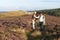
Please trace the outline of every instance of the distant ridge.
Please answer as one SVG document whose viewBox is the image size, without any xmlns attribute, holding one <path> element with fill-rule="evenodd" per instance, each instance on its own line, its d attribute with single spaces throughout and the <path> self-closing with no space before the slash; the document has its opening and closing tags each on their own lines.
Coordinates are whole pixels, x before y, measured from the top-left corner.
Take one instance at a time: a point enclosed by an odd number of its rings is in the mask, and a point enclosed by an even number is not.
<svg viewBox="0 0 60 40">
<path fill-rule="evenodd" d="M 60 8 L 55 8 L 53 9 L 40 9 L 43 10 L 60 10 Z M 26 12 L 32 12 L 36 10 L 30 10 Z M 37 10 L 35 11 L 39 11 L 41 10 Z"/>
<path fill-rule="evenodd" d="M 18 16 L 25 15 L 25 11 L 19 10 L 15 11 L 11 11 L 7 12 L 0 12 L 0 17 L 3 16 Z"/>
</svg>

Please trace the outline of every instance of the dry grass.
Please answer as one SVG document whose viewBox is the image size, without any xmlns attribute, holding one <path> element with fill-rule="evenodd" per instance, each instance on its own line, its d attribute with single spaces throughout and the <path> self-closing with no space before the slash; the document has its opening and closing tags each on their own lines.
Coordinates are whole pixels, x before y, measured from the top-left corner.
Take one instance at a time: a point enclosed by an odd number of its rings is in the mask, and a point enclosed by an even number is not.
<svg viewBox="0 0 60 40">
<path fill-rule="evenodd" d="M 0 17 L 3 17 L 3 18 L 0 18 L 0 24 L 2 24 L 5 23 L 4 25 L 4 27 L 1 28 L 5 28 L 5 30 L 0 30 L 0 40 L 40 40 L 41 32 L 36 30 L 34 32 L 30 32 L 32 30 L 30 29 L 33 26 L 30 24 L 31 23 L 31 14 L 27 14 L 25 15 L 25 12 L 24 11 L 14 11 L 14 12 L 8 12 L 4 14 L 0 14 Z M 16 25 L 19 24 L 19 21 L 22 25 L 21 26 Z M 52 20 L 49 21 L 47 17 L 48 23 L 53 21 Z M 49 29 L 54 30 L 52 29 L 53 27 L 50 26 Z M 21 28 L 22 27 L 24 26 L 25 28 Z M 18 17 L 15 17 L 15 16 L 18 16 Z M 5 17 L 8 17 L 8 18 L 5 18 Z M 20 21 L 20 18 L 21 18 L 21 21 Z M 21 23 L 21 22 L 24 22 L 24 23 Z M 27 24 L 24 26 L 24 24 Z M 11 24 L 12 21 L 13 23 Z M 14 16 L 13 18 L 12 16 Z M 10 19 L 9 17 L 11 17 Z M 52 18 L 51 16 L 50 18 Z M 6 24 L 5 22 L 7 22 Z M 29 15 L 27 16 L 27 15 Z M 3 21 L 1 22 L 1 21 Z M 5 27 L 6 26 L 6 28 Z M 28 26 L 26 27 L 26 26 Z M 25 28 L 27 28 L 25 29 Z M 30 16 L 29 16 L 30 15 Z M 22 17 L 21 17 L 22 16 Z M 49 16 L 48 17 L 49 17 Z M 18 23 L 17 23 L 18 22 Z M 19 28 L 20 27 L 20 28 Z M 59 32 L 60 32 L 60 31 Z M 48 34 L 48 33 L 47 33 Z M 55 33 L 54 34 L 55 34 Z"/>
<path fill-rule="evenodd" d="M 27 37 L 24 29 L 19 28 L 15 28 L 11 27 L 13 28 L 8 27 L 8 29 L 7 27 L 5 31 L 0 31 L 0 40 L 27 40 Z"/>
<path fill-rule="evenodd" d="M 35 31 L 30 35 L 34 37 L 35 37 L 40 35 L 41 37 L 41 32 L 39 31 Z"/>
<path fill-rule="evenodd" d="M 0 17 L 4 17 L 15 16 L 20 16 L 25 15 L 26 12 L 21 10 L 19 11 L 14 11 L 3 13 L 0 14 Z"/>
</svg>

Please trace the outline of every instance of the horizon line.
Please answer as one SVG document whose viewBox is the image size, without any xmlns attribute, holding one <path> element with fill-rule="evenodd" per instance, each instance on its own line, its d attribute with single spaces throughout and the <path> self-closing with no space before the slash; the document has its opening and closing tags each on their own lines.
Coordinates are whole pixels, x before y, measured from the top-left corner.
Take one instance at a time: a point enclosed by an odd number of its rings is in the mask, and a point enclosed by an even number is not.
<svg viewBox="0 0 60 40">
<path fill-rule="evenodd" d="M 0 9 L 0 12 L 5 12 L 16 11 L 22 10 L 23 11 L 32 11 L 37 10 L 35 11 L 40 10 L 45 10 L 56 9 L 60 9 L 58 8 L 49 8 L 47 9 L 38 9 L 28 10 L 30 9 L 25 10 L 21 9 L 15 10 L 9 10 L 1 11 Z"/>
</svg>

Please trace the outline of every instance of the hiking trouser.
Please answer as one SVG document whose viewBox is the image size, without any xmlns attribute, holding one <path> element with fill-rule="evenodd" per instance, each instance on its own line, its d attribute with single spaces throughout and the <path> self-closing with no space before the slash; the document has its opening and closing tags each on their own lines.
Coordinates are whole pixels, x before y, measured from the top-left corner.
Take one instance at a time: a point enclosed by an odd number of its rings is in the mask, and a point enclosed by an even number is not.
<svg viewBox="0 0 60 40">
<path fill-rule="evenodd" d="M 44 22 L 39 22 L 40 31 L 43 31 L 44 30 L 43 23 Z"/>
</svg>

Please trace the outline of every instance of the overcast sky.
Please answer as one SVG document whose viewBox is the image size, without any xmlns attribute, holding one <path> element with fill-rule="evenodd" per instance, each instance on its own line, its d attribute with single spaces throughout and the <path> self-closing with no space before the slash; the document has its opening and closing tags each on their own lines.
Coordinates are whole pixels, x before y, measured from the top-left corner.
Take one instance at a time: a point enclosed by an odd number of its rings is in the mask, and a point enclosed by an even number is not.
<svg viewBox="0 0 60 40">
<path fill-rule="evenodd" d="M 0 0 L 0 11 L 7 11 L 20 10 L 36 10 L 47 9 L 60 8 L 60 0 Z"/>
</svg>

